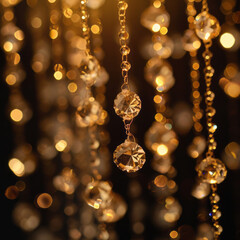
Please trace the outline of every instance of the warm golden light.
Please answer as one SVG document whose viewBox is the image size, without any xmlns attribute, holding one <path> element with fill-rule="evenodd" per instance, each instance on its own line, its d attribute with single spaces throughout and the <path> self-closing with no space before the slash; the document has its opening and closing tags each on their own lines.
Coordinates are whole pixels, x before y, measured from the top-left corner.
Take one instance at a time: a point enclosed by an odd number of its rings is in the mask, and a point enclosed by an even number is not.
<svg viewBox="0 0 240 240">
<path fill-rule="evenodd" d="M 33 28 L 37 28 L 36 29 L 41 27 L 42 25 L 42 20 L 38 17 L 34 17 L 31 21 L 31 25 Z"/>
<path fill-rule="evenodd" d="M 160 144 L 157 148 L 157 153 L 161 156 L 163 156 L 167 154 L 168 153 L 168 149 L 166 145 L 162 144 Z"/>
<path fill-rule="evenodd" d="M 16 76 L 14 74 L 11 74 L 7 75 L 5 80 L 8 85 L 14 85 L 16 82 Z"/>
<path fill-rule="evenodd" d="M 93 34 L 100 34 L 100 27 L 97 25 L 95 24 L 91 26 L 91 30 Z"/>
<path fill-rule="evenodd" d="M 50 194 L 47 193 L 44 193 L 40 194 L 37 198 L 37 203 L 40 208 L 49 208 L 52 204 L 53 200 Z"/>
<path fill-rule="evenodd" d="M 51 29 L 49 33 L 50 38 L 52 39 L 56 39 L 58 36 L 58 31 L 55 29 Z"/>
<path fill-rule="evenodd" d="M 61 71 L 58 71 L 54 72 L 54 78 L 57 80 L 61 80 L 63 77 L 63 75 Z"/>
<path fill-rule="evenodd" d="M 176 239 L 178 236 L 178 232 L 174 230 L 172 231 L 171 231 L 169 235 L 170 235 L 171 238 Z"/>
<path fill-rule="evenodd" d="M 13 49 L 13 44 L 11 42 L 7 41 L 3 44 L 3 49 L 7 52 L 11 52 Z"/>
<path fill-rule="evenodd" d="M 10 112 L 10 116 L 12 120 L 16 122 L 20 122 L 22 120 L 23 116 L 23 112 L 19 109 L 14 109 Z"/>
<path fill-rule="evenodd" d="M 59 140 L 55 145 L 56 150 L 60 152 L 64 151 L 67 146 L 67 142 L 64 140 Z"/>
<path fill-rule="evenodd" d="M 166 35 L 168 32 L 168 28 L 167 27 L 163 27 L 160 29 L 160 33 L 163 35 Z"/>
<path fill-rule="evenodd" d="M 12 158 L 11 160 L 10 158 L 8 165 L 9 167 L 15 175 L 19 177 L 23 176 L 25 172 L 25 168 L 23 163 L 18 159 L 16 158 Z"/>
<path fill-rule="evenodd" d="M 78 88 L 76 83 L 72 82 L 68 84 L 68 88 L 69 92 L 73 93 L 77 91 Z"/>
<path fill-rule="evenodd" d="M 160 0 L 156 0 L 153 2 L 153 6 L 156 8 L 160 8 L 161 6 L 161 1 Z"/>
<path fill-rule="evenodd" d="M 230 33 L 226 32 L 227 33 L 222 34 L 220 38 L 220 42 L 223 47 L 228 49 L 233 47 L 234 43 L 235 45 L 235 41 L 236 41 L 234 36 Z"/>
<path fill-rule="evenodd" d="M 159 24 L 155 23 L 152 27 L 152 31 L 154 32 L 158 32 L 160 29 L 161 28 Z"/>
</svg>

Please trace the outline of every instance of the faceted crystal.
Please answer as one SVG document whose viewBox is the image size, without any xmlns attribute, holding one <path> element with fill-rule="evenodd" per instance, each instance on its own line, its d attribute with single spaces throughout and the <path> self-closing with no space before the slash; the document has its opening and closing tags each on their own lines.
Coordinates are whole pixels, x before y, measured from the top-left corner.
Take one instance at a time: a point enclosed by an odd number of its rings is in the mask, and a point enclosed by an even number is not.
<svg viewBox="0 0 240 240">
<path fill-rule="evenodd" d="M 114 108 L 117 115 L 121 117 L 125 120 L 130 120 L 137 116 L 139 113 L 141 109 L 141 101 L 139 97 L 136 93 L 133 92 L 128 90 L 129 89 L 124 89 L 117 95 L 114 101 Z"/>
<path fill-rule="evenodd" d="M 100 67 L 98 60 L 94 57 L 90 55 L 86 55 L 86 56 L 82 58 L 80 63 L 79 66 L 80 75 L 80 79 L 84 81 L 87 86 L 90 87 L 95 83 L 99 73 Z"/>
<path fill-rule="evenodd" d="M 147 132 L 145 136 L 145 143 L 148 149 L 154 152 L 159 154 L 159 146 L 165 146 L 167 150 L 167 153 L 165 154 L 170 154 L 171 152 L 175 150 L 178 145 L 178 142 L 176 133 L 172 130 L 168 128 L 167 127 L 166 125 L 156 122 L 154 122 Z"/>
<path fill-rule="evenodd" d="M 203 181 L 212 184 L 218 184 L 222 182 L 226 178 L 227 172 L 226 168 L 223 162 L 218 159 L 210 157 L 207 157 L 200 162 L 198 166 L 198 173 L 199 177 L 201 177 Z"/>
<path fill-rule="evenodd" d="M 157 32 L 153 29 L 157 26 L 158 26 L 158 30 L 163 27 L 167 27 L 169 26 L 170 18 L 169 14 L 167 12 L 164 7 L 158 8 L 156 8 L 152 6 L 150 6 L 142 13 L 141 18 L 141 24 L 145 27 L 151 31 Z"/>
<path fill-rule="evenodd" d="M 195 30 L 198 37 L 204 41 L 207 41 L 212 39 L 218 36 L 221 30 L 218 20 L 213 16 L 207 12 L 205 11 L 196 16 L 194 23 L 195 25 Z"/>
<path fill-rule="evenodd" d="M 112 199 L 112 188 L 110 184 L 108 182 L 104 181 L 94 181 L 96 182 L 91 182 L 86 186 L 85 193 L 85 199 L 88 205 L 96 209 L 103 208 L 109 204 L 109 203 Z"/>
<path fill-rule="evenodd" d="M 164 60 L 157 56 L 158 57 L 151 58 L 147 63 L 145 69 L 145 77 L 147 81 L 155 87 L 160 92 L 165 92 L 167 91 L 174 85 L 175 81 L 173 74 L 172 69 L 169 63 L 165 60 Z"/>
<path fill-rule="evenodd" d="M 145 153 L 141 146 L 136 143 L 131 141 L 127 139 L 125 142 L 119 145 L 114 152 L 113 156 L 115 164 L 123 171 L 131 172 L 135 172 L 142 168 L 146 160 L 145 155 Z"/>
<path fill-rule="evenodd" d="M 105 207 L 104 208 L 100 208 L 98 212 L 97 210 L 97 217 L 99 221 L 104 222 L 115 222 L 122 218 L 125 214 L 127 209 L 127 206 L 125 202 L 122 197 L 118 194 L 114 193 L 112 193 L 112 199 L 109 204 Z"/>
<path fill-rule="evenodd" d="M 92 126 L 97 123 L 97 122 L 100 118 L 101 117 L 102 109 L 101 105 L 95 100 L 91 98 L 84 102 L 77 108 L 76 115 L 76 120 L 77 124 L 81 127 L 87 127 Z"/>
<path fill-rule="evenodd" d="M 198 50 L 199 49 L 201 45 L 201 41 L 199 39 L 196 35 L 194 31 L 190 29 L 186 30 L 182 39 L 183 43 L 183 47 L 185 51 L 189 51 L 189 52 Z"/>
</svg>

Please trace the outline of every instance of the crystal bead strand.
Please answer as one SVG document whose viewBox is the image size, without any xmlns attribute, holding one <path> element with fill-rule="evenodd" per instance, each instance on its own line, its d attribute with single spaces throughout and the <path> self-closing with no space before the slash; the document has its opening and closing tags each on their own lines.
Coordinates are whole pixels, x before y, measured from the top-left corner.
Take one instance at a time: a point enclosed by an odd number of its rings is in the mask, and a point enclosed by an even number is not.
<svg viewBox="0 0 240 240">
<path fill-rule="evenodd" d="M 218 204 L 219 199 L 220 199 L 216 192 L 217 190 L 217 184 L 220 184 L 225 178 L 227 174 L 227 171 L 224 164 L 221 160 L 214 158 L 214 151 L 216 148 L 216 142 L 214 136 L 217 126 L 213 123 L 212 119 L 216 112 L 216 111 L 213 107 L 213 102 L 215 95 L 211 88 L 212 79 L 214 75 L 214 70 L 211 64 L 212 54 L 210 48 L 212 45 L 212 39 L 218 36 L 220 32 L 220 26 L 218 21 L 213 15 L 209 14 L 209 10 L 207 0 L 202 0 L 202 9 L 201 13 L 197 15 L 194 22 L 195 26 L 195 30 L 198 37 L 202 39 L 205 47 L 205 51 L 203 52 L 203 56 L 205 64 L 204 72 L 205 80 L 206 87 L 205 98 L 206 109 L 205 109 L 208 134 L 208 143 L 207 147 L 206 158 L 202 160 L 199 164 L 197 168 L 199 177 L 201 177 L 202 181 L 211 184 L 212 192 L 210 198 L 212 209 L 210 215 L 212 218 L 214 234 L 214 239 L 218 240 L 223 229 L 219 224 L 218 220 L 221 215 Z"/>
<path fill-rule="evenodd" d="M 118 13 L 120 25 L 119 38 L 120 50 L 122 57 L 121 67 L 122 71 L 122 75 L 124 83 L 121 87 L 122 91 L 117 95 L 114 101 L 114 109 L 117 115 L 123 119 L 124 125 L 126 130 L 127 138 L 124 143 L 123 143 L 117 147 L 113 154 L 114 161 L 117 166 L 123 171 L 131 172 L 135 172 L 142 168 L 146 160 L 144 151 L 141 146 L 137 144 L 133 135 L 130 130 L 131 125 L 133 118 L 137 116 L 141 109 L 141 101 L 138 95 L 130 90 L 128 79 L 128 71 L 130 70 L 131 66 L 128 60 L 128 56 L 130 52 L 130 48 L 128 47 L 127 43 L 129 36 L 126 27 L 126 12 L 128 5 L 125 0 L 118 0 Z"/>
</svg>

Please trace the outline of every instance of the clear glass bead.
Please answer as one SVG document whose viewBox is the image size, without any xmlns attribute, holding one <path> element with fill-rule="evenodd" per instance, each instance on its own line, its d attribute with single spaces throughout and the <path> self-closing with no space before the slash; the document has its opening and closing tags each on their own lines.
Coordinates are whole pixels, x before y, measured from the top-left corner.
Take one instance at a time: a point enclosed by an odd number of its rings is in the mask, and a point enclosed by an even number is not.
<svg viewBox="0 0 240 240">
<path fill-rule="evenodd" d="M 154 31 L 154 27 L 157 25 L 158 26 L 158 30 L 163 27 L 168 27 L 170 22 L 170 17 L 168 13 L 165 9 L 164 7 L 158 8 L 153 7 L 155 6 L 150 6 L 142 13 L 141 18 L 141 24 L 145 27 L 151 31 Z"/>
<path fill-rule="evenodd" d="M 173 151 L 175 150 L 178 145 L 178 141 L 176 133 L 172 130 L 166 127 L 166 125 L 156 122 L 154 122 L 147 132 L 145 136 L 145 143 L 147 148 L 155 153 L 157 153 L 161 156 L 169 154 Z"/>
<path fill-rule="evenodd" d="M 194 31 L 190 29 L 186 30 L 182 39 L 183 45 L 183 47 L 185 51 L 189 51 L 190 52 L 195 51 L 199 49 L 201 45 L 201 41 L 199 39 L 196 35 Z"/>
<path fill-rule="evenodd" d="M 203 182 L 206 182 L 210 184 L 218 184 L 222 182 L 226 178 L 227 172 L 226 168 L 223 162 L 218 159 L 210 157 L 207 157 L 200 162 L 198 166 L 198 176 L 202 178 Z"/>
<path fill-rule="evenodd" d="M 110 184 L 108 182 L 104 181 L 97 181 L 93 182 L 90 182 L 86 187 L 84 195 L 86 201 L 88 205 L 96 209 L 103 208 L 109 204 L 110 201 L 111 203 L 112 197 L 112 188 Z"/>
<path fill-rule="evenodd" d="M 80 79 L 84 81 L 87 86 L 90 87 L 95 83 L 99 73 L 100 67 L 98 60 L 94 57 L 90 55 L 85 55 L 87 56 L 83 57 L 80 63 L 79 68 L 80 75 Z"/>
<path fill-rule="evenodd" d="M 165 92 L 169 90 L 174 84 L 175 82 L 175 78 L 174 78 L 171 66 L 166 60 L 164 60 L 157 56 L 158 57 L 151 58 L 147 63 L 145 69 L 145 77 L 147 81 L 155 87 L 160 92 Z"/>
<path fill-rule="evenodd" d="M 81 104 L 80 105 L 77 109 L 76 114 L 76 122 L 78 126 L 83 127 L 87 127 L 92 126 L 98 122 L 100 120 L 102 112 L 102 108 L 100 104 L 95 100 L 91 98 L 89 99 L 88 99 Z"/>
<path fill-rule="evenodd" d="M 139 113 L 141 109 L 141 101 L 138 95 L 135 93 L 127 89 L 124 89 L 117 95 L 114 101 L 114 108 L 117 115 L 121 117 L 125 120 L 130 120 L 137 116 Z"/>
<path fill-rule="evenodd" d="M 136 143 L 131 141 L 127 139 L 124 143 L 120 144 L 116 149 L 113 154 L 114 161 L 117 166 L 123 171 L 131 172 L 135 172 L 142 168 L 146 160 L 145 155 L 145 153 L 141 146 Z"/>
<path fill-rule="evenodd" d="M 197 15 L 194 22 L 195 26 L 195 30 L 198 37 L 204 41 L 207 41 L 212 39 L 218 36 L 221 30 L 218 20 L 215 17 L 208 13 L 209 12 L 204 11 Z"/>
<path fill-rule="evenodd" d="M 97 213 L 96 212 L 98 220 L 102 222 L 106 222 L 110 223 L 111 222 L 115 222 L 122 218 L 125 214 L 127 210 L 127 205 L 124 200 L 119 194 L 113 193 L 112 194 L 112 199 L 106 207 L 102 208 L 101 207 Z"/>
</svg>

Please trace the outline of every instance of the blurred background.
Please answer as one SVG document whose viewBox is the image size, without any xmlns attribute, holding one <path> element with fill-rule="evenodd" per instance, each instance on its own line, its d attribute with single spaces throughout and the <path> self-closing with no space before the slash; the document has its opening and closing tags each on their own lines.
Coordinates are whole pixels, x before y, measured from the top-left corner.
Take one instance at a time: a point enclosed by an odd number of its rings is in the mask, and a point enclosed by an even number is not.
<svg viewBox="0 0 240 240">
<path fill-rule="evenodd" d="M 64 35 L 70 24 L 62 22 L 60 31 L 62 35 L 60 43 L 53 37 L 48 37 L 54 9 L 62 9 L 53 1 L 27 0 L 20 1 L 15 5 L 6 0 L 2 0 L 1 13 L 2 30 L 6 21 L 11 21 L 11 13 L 6 13 L 6 9 L 14 12 L 14 24 L 24 32 L 24 39 L 18 52 L 21 57 L 21 69 L 12 70 L 4 46 L 0 52 L 0 65 L 1 79 L 0 83 L 1 133 L 1 234 L 9 239 L 57 240 L 74 239 L 109 239 L 102 233 L 101 238 L 97 233 L 101 227 L 91 208 L 84 201 L 82 195 L 91 175 L 88 164 L 89 155 L 85 155 L 87 143 L 85 130 L 78 131 L 70 126 L 74 123 L 75 109 L 75 98 L 68 98 L 70 108 L 65 108 L 64 90 L 82 96 L 82 92 L 74 91 L 75 85 L 69 85 L 72 81 L 70 63 L 67 53 L 69 43 L 67 39 L 72 34 Z M 94 90 L 102 102 L 107 113 L 107 119 L 104 123 L 104 137 L 108 153 L 104 152 L 106 161 L 99 171 L 103 174 L 103 179 L 112 183 L 113 191 L 121 195 L 127 205 L 127 211 L 118 221 L 104 225 L 112 239 L 187 239 L 209 240 L 213 239 L 209 233 L 209 215 L 208 186 L 203 186 L 200 190 L 195 188 L 197 174 L 195 170 L 196 160 L 189 156 L 188 149 L 194 136 L 192 117 L 192 108 L 189 54 L 183 49 L 182 38 L 188 26 L 186 10 L 187 3 L 183 0 L 165 0 L 165 7 L 171 17 L 167 35 L 172 40 L 171 55 L 167 60 L 172 66 L 175 84 L 167 93 L 167 113 L 177 137 L 179 143 L 172 155 L 172 172 L 166 175 L 170 183 L 177 185 L 171 193 L 166 193 L 166 188 L 161 185 L 165 180 L 165 175 L 156 171 L 152 165 L 154 157 L 146 146 L 145 135 L 156 118 L 155 105 L 153 99 L 156 94 L 154 87 L 145 80 L 144 70 L 147 60 L 153 56 L 148 45 L 151 40 L 152 33 L 141 25 L 140 21 L 142 12 L 150 6 L 151 2 L 144 0 L 130 0 L 127 12 L 127 24 L 130 36 L 129 45 L 131 50 L 129 60 L 132 66 L 129 75 L 131 88 L 139 95 L 142 101 L 142 108 L 139 116 L 134 119 L 132 130 L 138 142 L 146 152 L 146 162 L 142 169 L 135 173 L 127 173 L 120 171 L 112 161 L 112 154 L 116 147 L 125 140 L 125 132 L 122 121 L 114 112 L 113 103 L 122 83 L 120 66 L 121 58 L 117 36 L 119 25 L 117 13 L 117 1 L 106 0 L 98 10 L 90 8 L 93 15 L 102 20 L 100 25 L 92 20 L 92 25 L 101 26 L 101 39 L 96 38 L 98 48 L 95 52 L 109 75 L 109 81 L 99 90 Z M 215 136 L 217 143 L 216 156 L 225 162 L 228 169 L 227 178 L 219 187 L 221 217 L 220 223 L 223 227 L 222 239 L 233 240 L 240 239 L 240 123 L 240 79 L 239 64 L 240 28 L 240 0 L 211 0 L 209 4 L 210 13 L 219 19 L 222 31 L 218 37 L 214 39 L 212 48 L 213 56 L 212 64 L 215 70 L 212 86 L 215 95 L 214 106 L 217 112 L 213 120 L 218 126 Z M 74 190 L 67 193 L 60 188 L 63 183 L 58 178 L 66 167 L 73 169 L 80 184 L 71 183 Z M 69 127 L 74 135 L 71 150 L 61 150 L 62 145 L 52 145 L 50 137 L 59 134 L 68 135 Z M 35 155 L 26 157 L 25 170 L 30 169 L 28 174 L 15 174 L 11 169 L 10 159 L 16 158 L 15 154 Z M 165 221 L 161 207 L 166 199 L 162 195 L 174 198 L 177 202 L 172 209 L 174 220 Z M 23 107 L 26 120 L 23 124 L 16 124 L 12 111 L 19 103 Z M 24 81 L 16 87 L 12 87 L 11 79 L 7 81 L 8 71 L 17 72 Z M 200 73 L 200 93 L 204 94 L 204 83 L 202 71 L 204 65 L 201 55 L 204 46 L 199 49 Z M 68 117 L 70 125 L 59 124 L 56 112 L 64 112 L 61 119 Z M 65 76 L 58 81 L 52 77 L 54 72 L 61 71 Z M 1 31 L 1 46 L 4 45 L 4 30 Z M 151 186 L 161 176 L 160 186 Z M 201 3 L 197 0 L 196 5 L 197 13 L 201 8 Z M 43 26 L 41 30 L 37 27 L 39 23 L 38 16 Z M 63 68 L 56 68 L 55 64 L 60 62 Z M 14 61 L 18 61 L 18 55 L 13 55 Z M 56 48 L 60 49 L 61 55 L 56 54 Z M 48 195 L 39 197 L 43 192 Z M 64 131 L 60 134 L 56 128 Z M 201 133 L 206 137 L 206 130 Z M 193 188 L 197 191 L 194 197 Z M 43 66 L 38 65 L 42 60 Z M 25 142 L 29 145 L 20 145 Z"/>
</svg>

